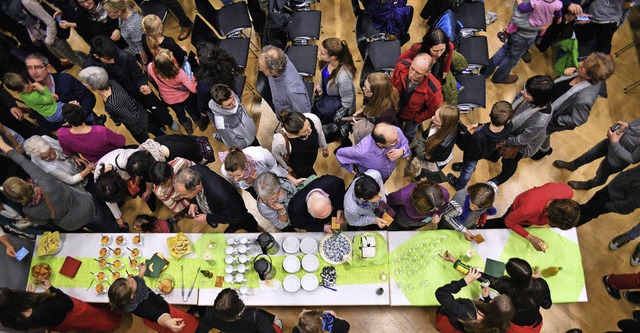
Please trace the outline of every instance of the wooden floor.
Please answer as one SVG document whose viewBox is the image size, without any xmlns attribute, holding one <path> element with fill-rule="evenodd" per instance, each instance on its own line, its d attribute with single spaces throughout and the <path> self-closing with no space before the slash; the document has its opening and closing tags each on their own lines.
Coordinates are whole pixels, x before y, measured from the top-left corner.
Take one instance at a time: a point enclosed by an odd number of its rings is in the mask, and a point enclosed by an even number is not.
<svg viewBox="0 0 640 333">
<path fill-rule="evenodd" d="M 596 102 L 588 122 L 576 130 L 554 134 L 552 141 L 555 152 L 541 161 L 523 160 L 514 178 L 501 186 L 495 203 L 501 215 L 515 196 L 525 190 L 549 182 L 562 182 L 587 179 L 595 173 L 597 163 L 586 166 L 573 173 L 556 169 L 551 164 L 554 159 L 572 159 L 606 136 L 606 129 L 617 120 L 631 121 L 639 116 L 640 88 L 629 94 L 623 94 L 623 88 L 640 78 L 640 72 L 635 53 L 632 49 L 615 58 L 616 72 L 607 82 L 609 97 Z M 578 229 L 582 258 L 574 258 L 583 261 L 589 302 L 583 303 L 554 305 L 550 310 L 543 310 L 544 324 L 542 332 L 549 333 L 565 332 L 568 328 L 579 327 L 585 332 L 601 332 L 615 329 L 617 320 L 629 317 L 635 307 L 623 300 L 617 302 L 607 295 L 600 280 L 603 274 L 637 272 L 629 264 L 629 258 L 635 247 L 635 243 L 615 252 L 609 251 L 607 245 L 610 239 L 639 222 L 640 212 L 625 216 L 608 214 Z M 333 309 L 352 324 L 352 333 L 434 332 L 435 307 L 340 307 Z M 322 39 L 336 36 L 348 42 L 358 67 L 362 67 L 362 60 L 357 50 L 355 39 L 355 20 L 349 0 L 321 0 L 314 8 L 322 11 Z M 487 106 L 501 99 L 510 101 L 528 77 L 538 74 L 552 74 L 551 64 L 554 55 L 549 51 L 544 55 L 534 49 L 532 64 L 521 63 L 512 72 L 520 77 L 517 84 L 496 86 L 487 80 Z M 274 112 L 246 87 L 242 102 L 250 110 L 259 128 L 259 140 L 269 149 L 276 124 Z M 512 1 L 485 0 L 486 9 L 499 13 L 498 21 L 488 27 L 489 55 L 493 54 L 501 45 L 495 36 L 497 32 L 506 27 L 510 17 Z M 412 39 L 403 49 L 420 40 L 426 30 L 425 23 L 419 16 L 425 0 L 408 0 L 416 10 L 410 31 Z M 334 155 L 330 154 L 326 160 L 319 156 L 316 168 L 320 174 L 335 174 L 350 182 L 352 176 L 339 167 Z M 290 332 L 302 307 L 278 307 L 267 309 L 283 319 L 286 332 Z M 500 171 L 500 165 L 481 160 L 471 182 L 486 181 Z M 408 184 L 410 180 L 402 177 L 404 162 L 400 162 L 396 171 L 384 186 L 388 193 Z M 613 37 L 614 52 L 631 42 L 628 24 L 624 24 Z M 145 332 L 150 331 L 137 319 L 126 318 L 118 332 Z M 190 220 L 182 220 L 178 229 L 188 232 L 209 232 L 213 230 L 208 225 L 198 225 Z M 129 222 L 136 213 L 147 212 L 146 206 L 132 199 L 123 210 Z M 273 231 L 272 227 L 260 217 L 255 208 L 255 202 L 246 191 L 243 195 L 247 205 L 265 230 Z M 488 110 L 478 109 L 463 117 L 468 122 L 488 121 Z M 257 70 L 255 55 L 250 54 L 246 74 L 249 82 L 253 87 Z M 169 15 L 165 23 L 167 34 L 176 37 L 179 27 L 175 18 Z M 580 203 L 586 202 L 595 191 L 577 191 L 575 198 Z M 193 0 L 181 0 L 188 14 L 195 16 Z M 74 48 L 86 51 L 87 47 L 82 40 L 74 39 Z M 110 127 L 127 136 L 131 144 L 132 139 L 123 127 L 117 128 L 109 121 Z M 227 149 L 221 144 L 211 140 L 216 151 Z M 357 106 L 362 105 L 362 92 L 358 87 Z M 158 216 L 167 217 L 170 213 L 164 206 Z M 208 165 L 219 173 L 220 162 Z M 213 131 L 210 126 L 204 134 L 210 137 Z M 212 0 L 215 7 L 221 7 L 219 0 Z M 461 159 L 461 151 L 456 151 L 456 161 Z M 252 31 L 252 38 L 257 41 L 256 33 Z M 330 146 L 330 152 L 335 148 L 335 143 Z M 188 40 L 181 45 L 189 46 Z"/>
</svg>

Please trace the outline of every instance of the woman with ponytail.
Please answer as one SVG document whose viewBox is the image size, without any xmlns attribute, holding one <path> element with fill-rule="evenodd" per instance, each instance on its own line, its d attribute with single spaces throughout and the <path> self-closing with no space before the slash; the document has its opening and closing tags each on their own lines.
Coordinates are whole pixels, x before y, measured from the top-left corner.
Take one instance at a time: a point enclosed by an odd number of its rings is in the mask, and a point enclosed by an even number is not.
<svg viewBox="0 0 640 333">
<path fill-rule="evenodd" d="M 355 89 L 353 82 L 356 70 L 352 56 L 346 41 L 333 37 L 324 40 L 319 48 L 319 67 L 321 70 L 321 75 L 320 80 L 315 88 L 316 94 L 325 94 L 325 100 L 330 98 L 340 103 L 325 103 L 326 107 L 321 107 L 317 101 L 312 110 L 321 120 L 325 134 L 338 132 L 337 139 L 342 141 L 342 146 L 350 146 L 351 142 L 348 137 L 350 132 L 350 123 L 342 120 L 342 117 L 351 116 L 355 110 Z"/>
<path fill-rule="evenodd" d="M 173 55 L 180 67 L 182 67 L 187 56 L 187 52 L 177 44 L 173 38 L 163 35 L 164 27 L 162 20 L 156 15 L 152 14 L 145 16 L 142 20 L 142 28 L 144 32 L 142 40 L 142 45 L 148 59 L 153 59 L 158 52 L 160 48 L 169 50 Z"/>
<path fill-rule="evenodd" d="M 149 59 L 144 51 L 142 43 L 142 37 L 143 33 L 142 26 L 142 11 L 138 5 L 132 0 L 105 0 L 103 3 L 103 7 L 111 19 L 118 19 L 120 35 L 127 42 L 128 46 L 125 50 L 134 56 L 139 55 L 142 63 L 146 65 L 149 61 Z"/>
</svg>

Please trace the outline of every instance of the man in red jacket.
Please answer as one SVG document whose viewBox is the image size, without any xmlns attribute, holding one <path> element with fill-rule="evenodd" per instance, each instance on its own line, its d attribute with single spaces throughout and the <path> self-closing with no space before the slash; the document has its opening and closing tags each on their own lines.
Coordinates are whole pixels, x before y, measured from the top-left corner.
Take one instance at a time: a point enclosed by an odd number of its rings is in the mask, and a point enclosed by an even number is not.
<svg viewBox="0 0 640 333">
<path fill-rule="evenodd" d="M 430 73 L 431 68 L 433 64 L 433 59 L 429 54 L 421 53 L 411 60 L 405 59 L 398 62 L 394 69 L 392 77 L 392 83 L 398 91 L 400 96 L 398 111 L 398 118 L 404 133 L 410 143 L 415 136 L 419 124 L 425 120 L 430 119 L 443 102 L 443 96 L 440 82 Z"/>
<path fill-rule="evenodd" d="M 580 207 L 578 203 L 571 199 L 573 195 L 573 191 L 571 187 L 564 183 L 547 183 L 545 185 L 528 190 L 516 196 L 512 204 L 501 218 L 492 219 L 487 221 L 484 228 L 503 228 L 507 227 L 530 242 L 536 250 L 546 252 L 545 242 L 541 239 L 527 232 L 523 227 L 534 225 L 548 225 L 565 230 L 575 227 L 580 217 Z"/>
</svg>

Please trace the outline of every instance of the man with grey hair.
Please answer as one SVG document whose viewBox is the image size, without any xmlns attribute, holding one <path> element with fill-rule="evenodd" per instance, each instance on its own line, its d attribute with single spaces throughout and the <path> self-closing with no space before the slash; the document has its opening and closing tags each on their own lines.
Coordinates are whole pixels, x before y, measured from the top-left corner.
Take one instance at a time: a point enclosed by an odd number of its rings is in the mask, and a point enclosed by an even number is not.
<svg viewBox="0 0 640 333">
<path fill-rule="evenodd" d="M 153 134 L 157 136 L 163 135 L 159 128 L 153 126 L 149 126 L 147 113 L 143 106 L 133 99 L 129 95 L 115 80 L 110 80 L 106 70 L 103 68 L 95 66 L 91 66 L 80 71 L 79 76 L 82 83 L 92 91 L 96 92 L 102 98 L 105 107 L 105 111 L 112 119 L 117 126 L 123 124 L 137 142 L 142 143 L 148 139 L 150 127 Z"/>
<path fill-rule="evenodd" d="M 258 198 L 257 201 L 257 208 L 261 215 L 270 222 L 277 228 L 283 231 L 289 232 L 295 231 L 290 225 L 288 210 L 290 201 L 298 191 L 298 188 L 285 178 L 278 177 L 277 175 L 269 171 L 259 173 L 255 181 L 255 186 Z"/>
<path fill-rule="evenodd" d="M 345 183 L 342 179 L 332 175 L 324 175 L 312 181 L 292 197 L 289 203 L 288 213 L 291 224 L 294 228 L 317 232 L 323 231 L 328 233 L 332 231 L 331 221 L 334 216 L 340 224 L 345 222 L 343 211 L 345 188 Z"/>
<path fill-rule="evenodd" d="M 232 185 L 219 175 L 205 166 L 199 165 L 195 165 L 188 168 L 183 169 L 176 174 L 173 183 L 174 190 L 178 192 L 182 197 L 190 200 L 191 204 L 188 210 L 188 214 L 193 217 L 196 223 L 208 223 L 211 227 L 215 228 L 220 224 L 230 224 L 224 233 L 234 232 L 241 229 L 251 232 L 257 232 L 257 222 L 253 216 L 249 213 L 240 194 Z"/>
<path fill-rule="evenodd" d="M 280 110 L 286 109 L 306 113 L 311 112 L 311 106 L 310 99 L 301 77 L 298 71 L 282 49 L 271 45 L 263 46 L 258 59 L 259 70 L 268 78 L 274 106 L 274 111 L 277 115 Z"/>
<path fill-rule="evenodd" d="M 392 77 L 392 84 L 398 90 L 400 98 L 397 113 L 400 126 L 409 142 L 412 142 L 420 123 L 434 116 L 436 111 L 443 104 L 443 96 L 440 82 L 431 74 L 431 68 L 434 62 L 431 56 L 426 53 L 420 53 L 411 60 L 404 59 L 397 63 L 394 69 Z"/>
</svg>

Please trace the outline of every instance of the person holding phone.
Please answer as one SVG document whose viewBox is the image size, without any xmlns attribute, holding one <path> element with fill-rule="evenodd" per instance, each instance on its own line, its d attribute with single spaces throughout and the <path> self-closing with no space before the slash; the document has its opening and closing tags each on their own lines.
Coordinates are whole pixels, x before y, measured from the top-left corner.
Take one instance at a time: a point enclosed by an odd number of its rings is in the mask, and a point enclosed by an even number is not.
<svg viewBox="0 0 640 333">
<path fill-rule="evenodd" d="M 607 132 L 607 137 L 598 143 L 593 147 L 578 157 L 571 161 L 556 160 L 552 163 L 556 168 L 568 170 L 572 172 L 584 165 L 590 163 L 599 158 L 604 157 L 599 166 L 594 177 L 586 181 L 569 181 L 568 185 L 577 190 L 588 190 L 592 188 L 606 183 L 610 175 L 620 172 L 630 165 L 640 162 L 640 118 L 629 123 L 622 121 L 616 122 Z"/>
<path fill-rule="evenodd" d="M 11 243 L 8 236 L 4 233 L 4 232 L 0 227 L 0 243 L 4 244 L 6 248 L 6 254 L 11 257 L 16 257 L 16 251 L 12 244 Z"/>
</svg>

